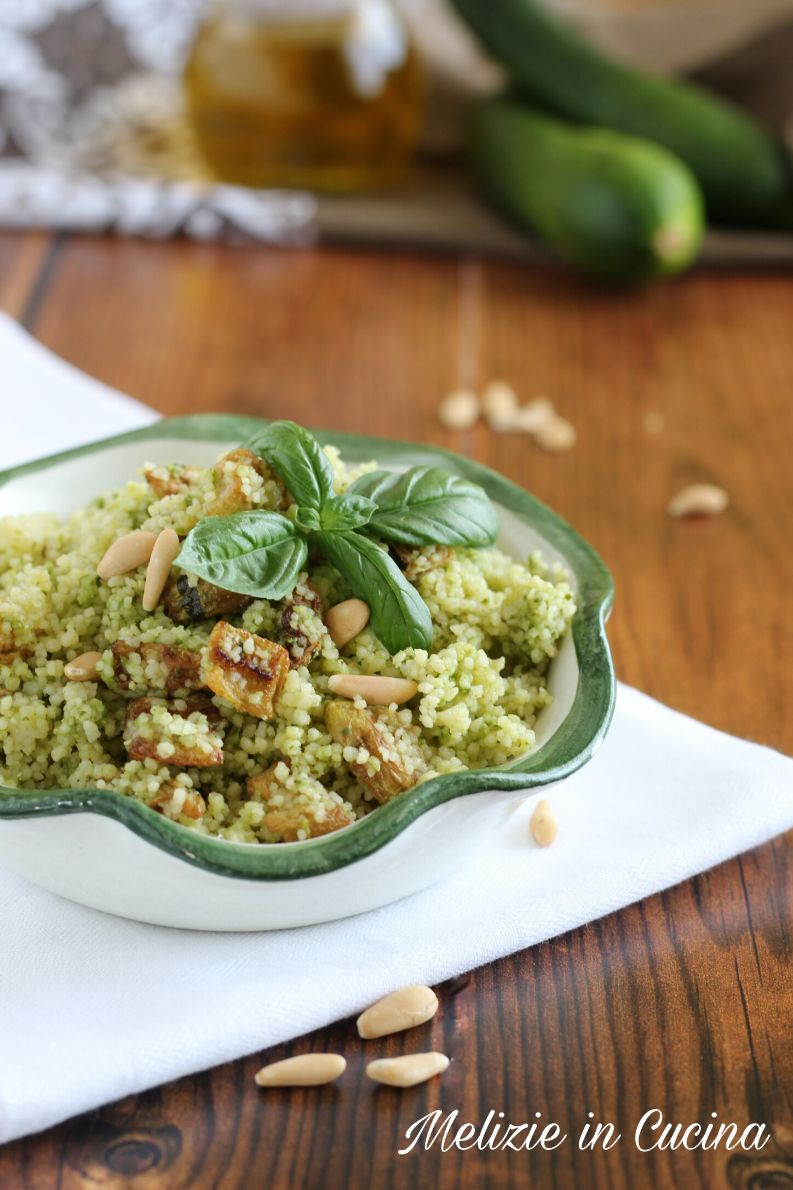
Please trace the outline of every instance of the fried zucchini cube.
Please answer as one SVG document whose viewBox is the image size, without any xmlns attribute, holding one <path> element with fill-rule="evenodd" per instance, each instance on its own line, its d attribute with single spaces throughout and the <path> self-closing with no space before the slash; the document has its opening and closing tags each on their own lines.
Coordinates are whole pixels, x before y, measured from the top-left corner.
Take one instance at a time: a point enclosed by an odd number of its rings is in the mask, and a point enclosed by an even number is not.
<svg viewBox="0 0 793 1190">
<path fill-rule="evenodd" d="M 279 836 L 282 842 L 293 842 L 329 834 L 352 824 L 355 820 L 355 812 L 336 792 L 326 789 L 320 782 L 307 778 L 295 788 L 291 787 L 289 764 L 283 760 L 247 779 L 247 790 L 250 798 L 265 804 L 264 826 L 271 834 Z"/>
<path fill-rule="evenodd" d="M 201 477 L 201 471 L 195 467 L 178 464 L 159 465 L 147 464 L 144 468 L 143 474 L 146 481 L 157 499 L 178 494 L 196 485 Z"/>
<path fill-rule="evenodd" d="M 419 757 L 400 756 L 394 736 L 384 721 L 377 718 L 370 710 L 358 707 L 351 700 L 339 699 L 327 702 L 324 712 L 325 725 L 332 738 L 343 747 L 345 760 L 354 777 L 381 805 L 414 786 L 422 770 Z M 366 759 L 358 760 L 360 752 L 368 754 Z M 378 763 L 371 765 L 368 758 L 372 758 Z"/>
<path fill-rule="evenodd" d="M 20 649 L 14 649 L 7 651 L 0 651 L 0 666 L 9 666 L 18 660 L 26 660 L 31 654 L 32 650 L 28 648 L 22 648 Z"/>
<path fill-rule="evenodd" d="M 5 620 L 0 608 L 0 664 L 11 664 L 18 659 L 26 659 L 32 654 L 36 642 L 37 632 L 26 623 L 18 621 L 12 624 L 9 620 Z"/>
<path fill-rule="evenodd" d="M 391 549 L 396 558 L 397 563 L 403 571 L 406 579 L 414 584 L 421 574 L 446 566 L 453 555 L 454 551 L 451 547 L 438 545 L 414 548 L 400 544 L 391 544 Z"/>
<path fill-rule="evenodd" d="M 309 580 L 307 574 L 302 573 L 295 587 L 284 603 L 280 618 L 281 638 L 289 654 L 292 668 L 308 664 L 311 658 L 320 647 L 324 630 L 324 607 L 321 597 Z"/>
<path fill-rule="evenodd" d="M 204 672 L 205 683 L 213 692 L 233 705 L 236 709 L 261 719 L 268 719 L 274 714 L 275 706 L 289 671 L 290 661 L 288 652 L 281 645 L 220 620 L 215 626 L 208 640 Z"/>
<path fill-rule="evenodd" d="M 204 797 L 196 790 L 186 787 L 176 781 L 167 781 L 160 788 L 156 795 L 147 803 L 150 808 L 173 820 L 178 820 L 181 815 L 194 820 L 200 819 L 206 813 L 206 803 Z"/>
<path fill-rule="evenodd" d="M 223 764 L 224 758 L 221 738 L 215 729 L 221 714 L 208 698 L 200 696 L 168 701 L 145 698 L 135 699 L 127 706 L 124 739 L 129 758 L 141 760 L 149 758 L 178 767 L 211 767 Z"/>
<path fill-rule="evenodd" d="M 150 694 L 173 693 L 179 690 L 196 689 L 202 686 L 200 653 L 156 642 L 129 644 L 123 641 L 115 641 L 111 647 L 116 688 L 122 691 L 145 692 Z"/>
<path fill-rule="evenodd" d="M 253 602 L 252 597 L 224 590 L 200 578 L 193 579 L 185 573 L 171 576 L 166 585 L 163 596 L 163 607 L 167 615 L 176 623 L 183 624 L 198 622 L 204 619 L 233 614 L 243 609 Z"/>
<path fill-rule="evenodd" d="M 269 481 L 275 481 L 282 493 L 278 501 L 278 507 L 286 506 L 288 499 L 286 490 L 270 467 L 260 458 L 246 448 L 237 448 L 223 456 L 215 465 L 212 472 L 215 495 L 207 507 L 207 516 L 225 516 L 250 509 L 260 503 L 263 486 Z"/>
</svg>

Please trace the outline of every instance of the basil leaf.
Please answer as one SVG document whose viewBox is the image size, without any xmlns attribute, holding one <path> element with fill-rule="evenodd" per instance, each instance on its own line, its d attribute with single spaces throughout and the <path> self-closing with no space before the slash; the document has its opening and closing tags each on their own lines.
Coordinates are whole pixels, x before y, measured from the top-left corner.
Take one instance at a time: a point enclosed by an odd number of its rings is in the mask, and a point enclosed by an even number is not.
<svg viewBox="0 0 793 1190">
<path fill-rule="evenodd" d="M 306 533 L 320 529 L 322 525 L 319 509 L 302 506 L 298 506 L 294 512 L 294 522 L 299 529 Z"/>
<path fill-rule="evenodd" d="M 312 434 L 307 430 L 291 421 L 278 421 L 272 423 L 251 438 L 245 446 L 267 462 L 280 476 L 296 503 L 311 508 L 320 509 L 333 492 L 333 473 L 329 460 Z"/>
<path fill-rule="evenodd" d="M 226 590 L 261 598 L 278 599 L 291 592 L 307 558 L 307 544 L 292 522 L 279 514 L 262 511 L 250 510 L 227 516 L 209 517 L 198 523 L 188 535 L 175 562 L 182 569 Z"/>
<path fill-rule="evenodd" d="M 367 526 L 385 539 L 413 546 L 431 545 L 470 546 L 476 547 L 492 544 L 498 531 L 498 518 L 494 507 L 482 487 L 438 467 L 417 466 L 402 474 L 385 471 L 374 471 L 359 477 L 350 487 L 349 492 L 366 496 L 375 501 L 377 508 Z"/>
<path fill-rule="evenodd" d="M 327 531 L 338 531 L 351 530 L 363 527 L 369 522 L 373 513 L 377 507 L 373 500 L 361 495 L 344 493 L 346 494 L 331 497 L 323 507 L 320 516 L 321 528 Z"/>
<path fill-rule="evenodd" d="M 433 632 L 429 610 L 414 587 L 408 582 L 386 552 L 366 537 L 356 533 L 323 532 L 316 534 L 316 540 L 327 557 L 346 579 L 356 596 L 366 601 L 370 608 L 372 629 L 392 655 L 408 647 L 431 650 Z"/>
</svg>

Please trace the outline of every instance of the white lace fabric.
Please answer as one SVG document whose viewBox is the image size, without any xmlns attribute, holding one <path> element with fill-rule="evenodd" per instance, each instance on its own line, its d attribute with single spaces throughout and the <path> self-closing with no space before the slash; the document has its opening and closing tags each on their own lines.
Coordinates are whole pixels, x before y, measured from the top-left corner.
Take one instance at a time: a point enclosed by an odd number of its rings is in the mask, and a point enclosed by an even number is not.
<svg viewBox="0 0 793 1190">
<path fill-rule="evenodd" d="M 0 0 L 0 226 L 15 228 L 46 227 L 77 231 L 114 231 L 120 234 L 156 237 L 184 234 L 195 239 L 251 239 L 287 245 L 304 244 L 314 238 L 316 206 L 313 196 L 301 192 L 259 191 L 212 183 L 191 144 L 176 77 L 204 5 L 197 0 L 25 0 Z"/>
</svg>

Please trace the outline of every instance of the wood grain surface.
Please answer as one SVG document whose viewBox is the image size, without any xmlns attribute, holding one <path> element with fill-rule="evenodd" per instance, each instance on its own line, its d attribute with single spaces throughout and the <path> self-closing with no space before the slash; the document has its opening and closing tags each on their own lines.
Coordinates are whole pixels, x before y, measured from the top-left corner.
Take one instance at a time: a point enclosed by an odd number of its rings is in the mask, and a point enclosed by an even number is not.
<svg viewBox="0 0 793 1190">
<path fill-rule="evenodd" d="M 698 274 L 642 293 L 604 293 L 556 271 L 454 256 L 274 250 L 0 235 L 0 305 L 23 318 L 34 335 L 76 365 L 170 414 L 214 410 L 293 416 L 309 424 L 441 442 L 497 467 L 553 505 L 594 543 L 614 571 L 618 595 L 610 630 L 620 677 L 662 700 L 723 729 L 793 752 L 793 333 L 793 282 L 782 273 Z M 612 1190 L 793 1187 L 793 837 L 788 836 L 619 913 L 477 971 L 441 991 L 442 1011 L 433 1023 L 381 1046 L 387 1054 L 437 1046 L 455 1059 L 444 1080 L 405 1093 L 375 1087 L 362 1076 L 369 1051 L 348 1021 L 264 1055 L 268 1059 L 318 1048 L 342 1049 L 350 1065 L 342 1085 L 319 1090 L 259 1092 L 251 1079 L 263 1056 L 256 1055 L 106 1108 L 0 1150 L 0 1187 L 79 1189 L 100 1186 L 229 1188 L 576 1187 Z M 658 1106 L 669 1120 L 765 1121 L 775 1138 L 760 1154 L 672 1151 L 641 1154 L 631 1142 L 594 1154 L 568 1143 L 555 1152 L 426 1151 L 398 1157 L 408 1124 L 436 1106 L 480 1122 L 491 1108 L 514 1121 L 540 1117 L 576 1136 L 589 1111 L 629 1135 L 640 1113 Z M 578 427 L 579 446 L 563 457 L 543 454 L 527 439 L 441 430 L 434 413 L 440 396 L 457 384 L 476 385 L 495 376 L 509 379 L 525 399 L 547 393 Z M 714 521 L 672 522 L 663 509 L 676 488 L 699 478 L 721 483 L 731 495 L 730 511 Z"/>
</svg>

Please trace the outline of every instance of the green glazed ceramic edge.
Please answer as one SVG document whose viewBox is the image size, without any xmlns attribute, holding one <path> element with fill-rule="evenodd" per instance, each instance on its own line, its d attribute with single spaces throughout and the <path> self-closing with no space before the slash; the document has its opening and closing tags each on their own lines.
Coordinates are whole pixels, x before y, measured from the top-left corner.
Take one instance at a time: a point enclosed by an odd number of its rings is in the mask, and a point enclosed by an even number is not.
<svg viewBox="0 0 793 1190">
<path fill-rule="evenodd" d="M 426 812 L 453 799 L 480 792 L 528 790 L 556 782 L 572 774 L 592 757 L 610 727 L 617 688 L 604 624 L 615 594 L 611 577 L 600 557 L 565 521 L 526 491 L 492 470 L 444 448 L 345 433 L 316 430 L 319 441 L 338 447 L 347 458 L 358 462 L 373 458 L 392 465 L 411 465 L 420 459 L 442 464 L 485 487 L 491 497 L 537 531 L 564 555 L 579 584 L 579 608 L 571 628 L 580 671 L 577 690 L 569 714 L 544 746 L 516 762 L 500 768 L 446 774 L 416 787 L 339 833 L 304 842 L 270 845 L 241 844 L 199 835 L 117 792 L 97 789 L 19 791 L 0 786 L 0 818 L 14 819 L 88 812 L 115 819 L 161 850 L 212 873 L 252 880 L 292 880 L 328 873 L 362 859 L 385 845 Z M 206 414 L 162 420 L 146 427 L 31 462 L 0 473 L 0 487 L 17 478 L 80 456 L 89 455 L 122 444 L 155 438 L 242 443 L 265 419 L 244 416 Z"/>
</svg>

